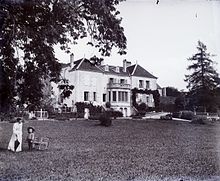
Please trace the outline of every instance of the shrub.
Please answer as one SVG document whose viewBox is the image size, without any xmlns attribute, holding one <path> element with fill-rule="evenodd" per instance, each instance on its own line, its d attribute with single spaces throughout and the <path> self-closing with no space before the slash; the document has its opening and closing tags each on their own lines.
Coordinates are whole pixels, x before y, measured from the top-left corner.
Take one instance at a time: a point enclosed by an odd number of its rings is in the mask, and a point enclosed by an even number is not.
<svg viewBox="0 0 220 181">
<path fill-rule="evenodd" d="M 172 115 L 174 118 L 180 118 L 181 116 L 181 112 L 173 112 Z"/>
<path fill-rule="evenodd" d="M 147 109 L 147 105 L 144 103 L 140 103 L 138 106 L 138 114 L 144 116 L 146 113 Z"/>
<path fill-rule="evenodd" d="M 194 113 L 191 111 L 182 111 L 181 114 L 180 118 L 183 119 L 192 120 L 194 117 Z"/>
<path fill-rule="evenodd" d="M 142 119 L 142 116 L 138 115 L 132 115 L 131 117 L 134 119 Z"/>
<path fill-rule="evenodd" d="M 100 106 L 94 106 L 92 103 L 78 102 L 76 104 L 77 110 L 77 112 L 78 114 L 83 113 L 84 115 L 84 109 L 87 108 L 89 109 L 90 113 L 90 115 L 96 115 L 97 113 L 101 113 L 102 111 L 102 107 Z"/>
<path fill-rule="evenodd" d="M 92 115 L 88 118 L 91 120 L 99 120 L 99 119 L 102 114 L 103 113 L 98 113 L 94 115 Z M 83 117 L 83 116 L 82 115 L 82 117 Z"/>
<path fill-rule="evenodd" d="M 63 120 L 69 120 L 71 118 L 75 118 L 76 116 L 76 114 L 72 113 L 56 113 L 54 114 L 50 114 L 49 117 L 50 119 Z"/>
<path fill-rule="evenodd" d="M 107 111 L 110 113 L 110 117 L 113 117 L 115 119 L 118 117 L 123 117 L 123 113 L 120 111 L 110 110 L 112 111 Z"/>
<path fill-rule="evenodd" d="M 106 102 L 105 106 L 107 107 L 105 108 L 111 108 L 111 103 L 110 102 Z"/>
<path fill-rule="evenodd" d="M 205 124 L 205 123 L 207 120 L 208 119 L 204 116 L 195 116 L 192 120 L 192 122 L 190 123 L 197 124 Z"/>
<path fill-rule="evenodd" d="M 111 114 L 107 111 L 102 114 L 101 115 L 99 118 L 100 124 L 104 126 L 108 127 L 112 125 L 112 121 L 110 115 Z"/>
</svg>

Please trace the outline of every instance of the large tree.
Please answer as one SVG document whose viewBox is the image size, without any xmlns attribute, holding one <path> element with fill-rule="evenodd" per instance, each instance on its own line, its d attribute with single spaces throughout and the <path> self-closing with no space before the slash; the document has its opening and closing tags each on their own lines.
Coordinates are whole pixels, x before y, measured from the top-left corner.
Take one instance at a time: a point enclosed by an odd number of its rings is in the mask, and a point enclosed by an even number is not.
<svg viewBox="0 0 220 181">
<path fill-rule="evenodd" d="M 90 36 L 88 44 L 98 48 L 101 54 L 105 56 L 110 55 L 112 48 L 117 46 L 119 54 L 124 54 L 126 47 L 126 39 L 123 29 L 120 24 L 122 19 L 118 17 L 119 13 L 115 7 L 121 0 L 40 0 L 0 0 L 0 58 L 1 62 L 0 67 L 0 108 L 5 107 L 13 102 L 13 98 L 17 95 L 18 90 L 26 91 L 30 90 L 36 86 L 36 90 L 40 91 L 42 87 L 39 80 L 49 75 L 54 82 L 58 80 L 61 67 L 54 53 L 54 45 L 60 45 L 61 49 L 69 53 L 71 44 L 77 44 L 77 40 Z M 38 101 L 42 93 L 38 93 L 36 97 L 32 100 L 33 92 L 29 94 L 26 94 L 22 102 L 29 101 Z M 21 87 L 16 83 L 19 78 L 22 82 Z M 34 82 L 39 85 L 33 85 Z"/>
<path fill-rule="evenodd" d="M 191 74 L 184 76 L 186 77 L 185 82 L 186 80 L 188 84 L 187 88 L 189 89 L 190 97 L 190 104 L 195 107 L 200 107 L 205 111 L 207 110 L 212 111 L 214 107 L 216 104 L 216 98 L 215 91 L 219 83 L 218 80 L 218 74 L 214 68 L 213 62 L 211 59 L 212 54 L 208 53 L 207 54 L 207 49 L 205 45 L 200 41 L 198 41 L 198 45 L 197 47 L 198 53 L 195 54 L 191 57 L 187 59 L 192 62 L 192 64 L 188 66 L 187 70 L 191 71 Z"/>
</svg>

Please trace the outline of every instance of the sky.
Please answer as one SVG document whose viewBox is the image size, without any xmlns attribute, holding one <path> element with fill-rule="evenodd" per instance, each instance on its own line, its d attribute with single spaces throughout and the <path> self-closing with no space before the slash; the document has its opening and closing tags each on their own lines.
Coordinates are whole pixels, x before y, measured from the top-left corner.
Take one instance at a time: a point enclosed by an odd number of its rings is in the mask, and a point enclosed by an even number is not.
<svg viewBox="0 0 220 181">
<path fill-rule="evenodd" d="M 127 54 L 122 56 L 118 55 L 116 50 L 113 50 L 112 55 L 106 58 L 104 62 L 105 64 L 122 66 L 122 62 L 125 58 L 133 64 L 137 63 L 143 67 L 158 78 L 157 82 L 162 87 L 166 87 L 168 86 L 177 88 L 179 90 L 186 90 L 186 82 L 184 82 L 185 75 L 190 73 L 186 69 L 190 63 L 187 59 L 197 52 L 196 47 L 199 39 L 201 41 L 207 46 L 207 52 L 217 55 L 211 59 L 219 64 L 214 65 L 220 75 L 220 0 L 160 0 L 159 4 L 156 4 L 156 0 L 128 0 L 123 2 L 117 7 L 121 13 L 120 15 L 123 19 L 122 22 L 127 40 Z M 76 60 L 84 57 L 89 58 L 94 55 L 98 55 L 97 51 L 92 48 L 85 45 L 87 41 L 81 41 L 78 45 L 74 45 L 72 48 Z M 69 61 L 69 55 L 57 49 L 56 54 L 57 58 L 66 63 Z"/>
</svg>

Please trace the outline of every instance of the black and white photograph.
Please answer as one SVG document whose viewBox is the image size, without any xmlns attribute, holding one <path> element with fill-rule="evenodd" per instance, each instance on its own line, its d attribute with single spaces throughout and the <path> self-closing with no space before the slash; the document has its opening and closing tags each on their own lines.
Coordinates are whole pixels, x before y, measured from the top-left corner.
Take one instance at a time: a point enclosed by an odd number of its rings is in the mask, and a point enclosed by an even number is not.
<svg viewBox="0 0 220 181">
<path fill-rule="evenodd" d="M 220 181 L 220 0 L 0 0 L 0 181 Z"/>
</svg>

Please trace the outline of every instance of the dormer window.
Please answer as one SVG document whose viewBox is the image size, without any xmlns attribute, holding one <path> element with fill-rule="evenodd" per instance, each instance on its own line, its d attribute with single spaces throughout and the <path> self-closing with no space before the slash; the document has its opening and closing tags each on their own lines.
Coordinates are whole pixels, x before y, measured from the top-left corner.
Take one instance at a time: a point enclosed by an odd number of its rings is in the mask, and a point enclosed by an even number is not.
<svg viewBox="0 0 220 181">
<path fill-rule="evenodd" d="M 120 71 L 119 67 L 117 65 L 116 70 L 116 72 L 119 73 Z"/>
<path fill-rule="evenodd" d="M 109 66 L 107 65 L 105 65 L 105 71 L 109 71 Z"/>
</svg>

